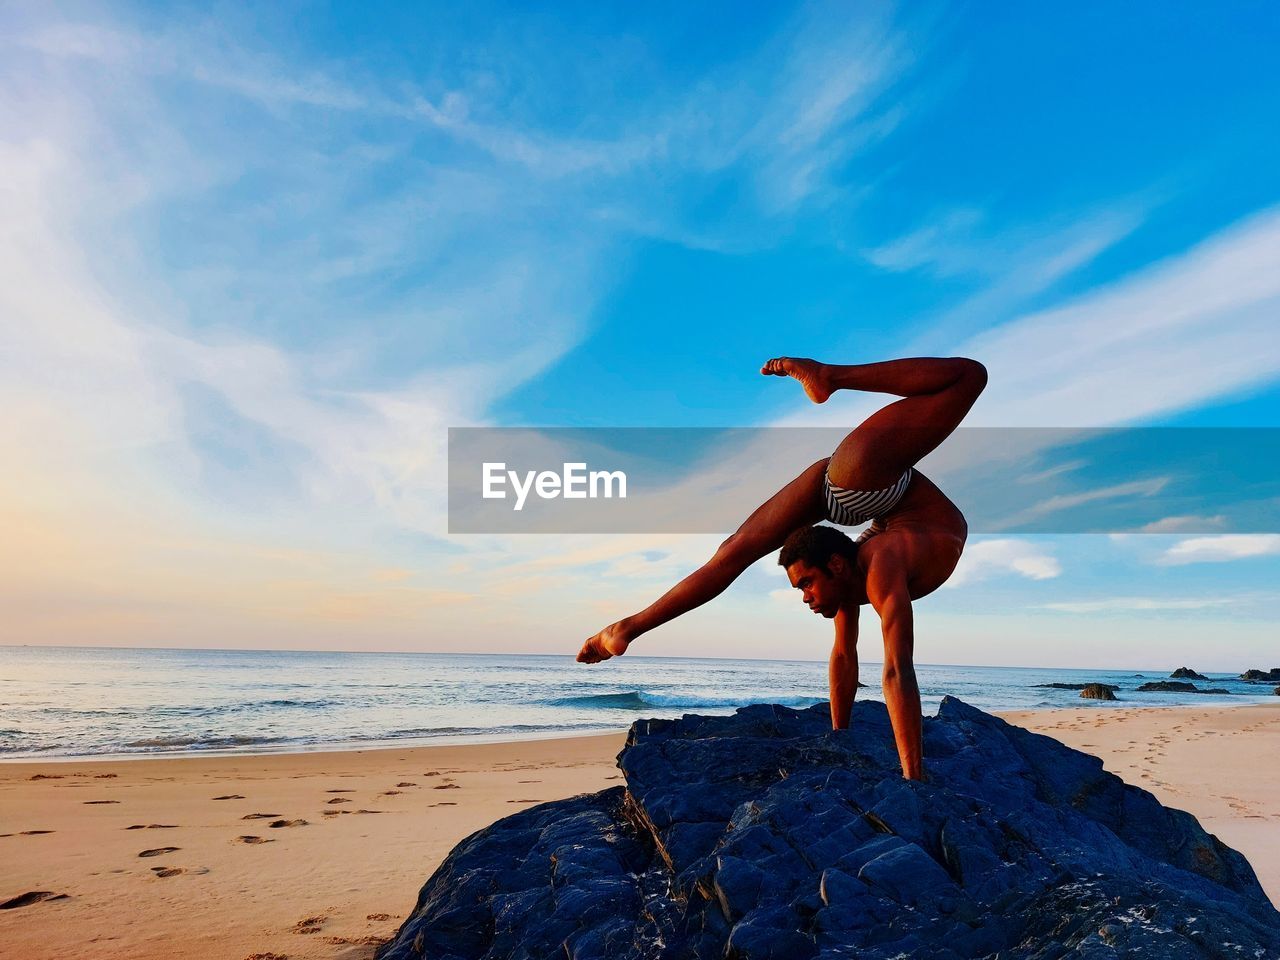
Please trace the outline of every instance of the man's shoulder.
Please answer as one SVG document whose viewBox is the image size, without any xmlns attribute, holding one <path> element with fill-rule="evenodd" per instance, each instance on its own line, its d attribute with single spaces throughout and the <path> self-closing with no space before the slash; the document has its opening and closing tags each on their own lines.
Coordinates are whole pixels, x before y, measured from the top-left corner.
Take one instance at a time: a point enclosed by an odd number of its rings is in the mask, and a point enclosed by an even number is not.
<svg viewBox="0 0 1280 960">
<path fill-rule="evenodd" d="M 860 557 L 863 561 L 863 567 L 869 577 L 873 570 L 888 575 L 896 569 L 904 569 L 909 547 L 908 534 L 894 531 L 881 533 L 865 541 L 859 548 Z"/>
<path fill-rule="evenodd" d="M 875 545 L 875 549 L 867 552 L 864 569 L 868 598 L 874 605 L 876 596 L 891 592 L 906 584 L 908 577 L 907 550 L 905 544 L 896 541 L 891 537 L 884 537 L 884 542 Z"/>
</svg>

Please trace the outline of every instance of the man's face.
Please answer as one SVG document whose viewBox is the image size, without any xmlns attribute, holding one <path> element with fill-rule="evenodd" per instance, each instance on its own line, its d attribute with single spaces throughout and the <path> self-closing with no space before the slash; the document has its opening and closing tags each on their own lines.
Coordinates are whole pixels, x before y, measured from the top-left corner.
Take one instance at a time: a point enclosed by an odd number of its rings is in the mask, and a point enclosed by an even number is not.
<svg viewBox="0 0 1280 960">
<path fill-rule="evenodd" d="M 804 603 L 813 611 L 829 619 L 835 617 L 841 601 L 839 586 L 834 576 L 821 567 L 811 566 L 801 559 L 786 568 L 787 575 L 793 587 L 801 591 Z"/>
</svg>

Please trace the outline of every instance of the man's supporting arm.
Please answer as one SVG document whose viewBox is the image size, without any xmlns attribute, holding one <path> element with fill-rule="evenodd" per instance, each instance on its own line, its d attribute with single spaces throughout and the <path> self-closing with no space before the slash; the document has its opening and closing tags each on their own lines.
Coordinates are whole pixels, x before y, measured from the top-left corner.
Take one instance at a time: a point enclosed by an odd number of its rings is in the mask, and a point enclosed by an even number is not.
<svg viewBox="0 0 1280 960">
<path fill-rule="evenodd" d="M 848 729 L 851 711 L 858 685 L 857 639 L 858 635 L 858 608 L 854 606 L 851 610 L 843 608 L 838 611 L 834 620 L 835 638 L 829 664 L 830 701 L 833 729 Z"/>
<path fill-rule="evenodd" d="M 923 779 L 922 750 L 922 710 L 913 661 L 913 612 L 905 578 L 892 575 L 880 578 L 868 573 L 868 596 L 881 618 L 885 648 L 883 682 L 883 690 L 895 737 L 904 777 L 915 780 Z"/>
</svg>

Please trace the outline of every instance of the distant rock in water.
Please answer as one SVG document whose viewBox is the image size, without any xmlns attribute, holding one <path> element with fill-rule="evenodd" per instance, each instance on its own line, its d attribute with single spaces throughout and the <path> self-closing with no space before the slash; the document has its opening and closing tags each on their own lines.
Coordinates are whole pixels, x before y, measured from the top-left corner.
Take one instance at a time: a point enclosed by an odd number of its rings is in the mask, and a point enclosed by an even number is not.
<svg viewBox="0 0 1280 960">
<path fill-rule="evenodd" d="M 1140 692 L 1164 692 L 1230 695 L 1232 691 L 1222 688 L 1200 689 L 1190 682 L 1178 681 L 1156 681 L 1143 684 L 1136 689 Z"/>
<path fill-rule="evenodd" d="M 1209 679 L 1207 677 L 1187 667 L 1179 667 L 1170 675 L 1172 679 L 1200 680 L 1204 681 Z"/>
<path fill-rule="evenodd" d="M 1100 760 L 948 698 L 923 725 L 928 783 L 902 780 L 886 709 L 879 701 L 858 701 L 849 731 L 832 731 L 826 703 L 804 710 L 756 704 L 729 716 L 637 721 L 618 760 L 627 786 L 533 807 L 496 823 L 461 842 L 422 888 L 413 912 L 378 956 L 382 960 L 560 958 L 567 960 L 791 960 L 910 957 L 944 960 L 1142 957 L 1146 960 L 1280 957 L 1280 920 L 1244 858 L 1205 832 L 1191 815 L 1162 806 L 1152 795 L 1104 771 Z"/>
<path fill-rule="evenodd" d="M 1240 676 L 1240 680 L 1272 682 L 1280 681 L 1280 668 L 1272 668 L 1268 671 L 1257 669 L 1248 669 Z"/>
<path fill-rule="evenodd" d="M 1095 683 L 1067 683 L 1055 682 L 1053 683 L 1037 684 L 1034 688 L 1047 688 L 1067 690 L 1084 690 L 1091 687 L 1103 687 L 1113 692 L 1120 689 L 1119 685 Z"/>
<path fill-rule="evenodd" d="M 1115 688 L 1109 685 L 1103 684 L 1090 684 L 1081 689 L 1080 698 L 1114 701 L 1117 699 L 1113 691 Z"/>
<path fill-rule="evenodd" d="M 1142 684 L 1137 688 L 1139 692 L 1164 692 L 1197 693 L 1201 691 L 1193 684 L 1183 681 L 1153 681 Z"/>
<path fill-rule="evenodd" d="M 1273 693 L 1278 696 L 1280 696 L 1280 686 L 1278 686 L 1274 689 Z"/>
</svg>

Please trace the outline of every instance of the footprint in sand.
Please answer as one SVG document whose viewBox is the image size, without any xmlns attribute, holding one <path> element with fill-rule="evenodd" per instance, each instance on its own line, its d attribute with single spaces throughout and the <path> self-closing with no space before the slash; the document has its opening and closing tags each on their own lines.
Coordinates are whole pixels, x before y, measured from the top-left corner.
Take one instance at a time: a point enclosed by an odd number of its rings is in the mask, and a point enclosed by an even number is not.
<svg viewBox="0 0 1280 960">
<path fill-rule="evenodd" d="M 359 809 L 354 812 L 357 814 L 379 814 L 383 812 L 379 810 Z"/>
<path fill-rule="evenodd" d="M 528 799 L 513 799 L 506 801 L 509 803 L 537 803 L 541 801 Z"/>
<path fill-rule="evenodd" d="M 389 790 L 381 793 L 380 796 L 390 796 L 399 795 L 403 792 L 399 790 Z"/>
<path fill-rule="evenodd" d="M 433 789 L 439 790 L 452 789 L 460 789 L 460 786 L 455 783 L 445 783 L 434 786 Z"/>
<path fill-rule="evenodd" d="M 141 858 L 153 857 L 177 851 L 181 848 L 171 846 L 144 850 L 137 855 Z"/>
<path fill-rule="evenodd" d="M 406 782 L 400 782 L 395 785 L 398 788 L 412 787 L 416 787 L 418 784 L 411 782 L 404 781 Z"/>
<path fill-rule="evenodd" d="M 122 801 L 114 800 L 95 800 L 91 801 L 82 801 L 86 805 L 118 804 Z"/>
<path fill-rule="evenodd" d="M 323 816 L 329 817 L 346 814 L 350 814 L 354 811 L 346 810 L 327 810 L 323 812 Z"/>
<path fill-rule="evenodd" d="M 236 838 L 236 841 L 247 844 L 259 844 L 271 842 L 275 841 L 270 838 L 265 838 L 252 835 L 241 835 Z"/>
<path fill-rule="evenodd" d="M 329 793 L 352 793 L 356 791 L 352 789 L 328 789 L 324 792 Z"/>
<path fill-rule="evenodd" d="M 253 813 L 244 816 L 240 819 L 244 820 L 267 819 L 277 818 L 281 816 L 279 813 Z"/>
<path fill-rule="evenodd" d="M 342 797 L 333 797 L 325 802 L 330 805 L 343 804 L 352 802 L 350 799 Z"/>
<path fill-rule="evenodd" d="M 288 820 L 284 819 L 280 819 L 270 823 L 268 828 L 286 828 L 309 825 L 309 822 L 304 819 Z"/>
<path fill-rule="evenodd" d="M 213 800 L 218 801 L 245 799 L 245 797 L 241 795 L 224 795 L 222 796 L 214 797 Z"/>
<path fill-rule="evenodd" d="M 292 932 L 296 934 L 313 934 L 319 932 L 329 917 L 320 915 L 306 918 L 297 922 L 292 929 Z"/>
<path fill-rule="evenodd" d="M 68 894 L 56 894 L 50 891 L 31 891 L 19 895 L 0 903 L 0 910 L 14 909 L 45 901 L 68 899 Z"/>
<path fill-rule="evenodd" d="M 157 878 L 167 878 L 183 874 L 185 872 L 182 868 L 160 867 L 153 867 L 152 870 Z"/>
<path fill-rule="evenodd" d="M 159 824 L 154 823 L 152 824 L 139 824 L 131 825 L 125 828 L 127 830 L 150 829 L 172 829 L 177 828 L 177 825 Z"/>
<path fill-rule="evenodd" d="M 269 952 L 263 953 L 255 953 L 247 956 L 244 960 L 289 960 L 288 956 Z"/>
<path fill-rule="evenodd" d="M 112 773 L 108 773 L 104 774 L 99 774 L 94 776 L 95 779 L 109 779 L 118 778 L 118 774 Z"/>
<path fill-rule="evenodd" d="M 387 921 L 393 919 L 392 915 L 384 913 L 375 913 L 367 915 L 366 920 L 371 921 L 379 921 L 377 922 Z"/>
<path fill-rule="evenodd" d="M 520 784 L 526 784 L 541 783 L 541 780 L 522 780 L 517 782 Z"/>
<path fill-rule="evenodd" d="M 64 775 L 56 775 L 36 774 L 27 778 L 31 781 L 58 779 L 63 779 Z"/>
<path fill-rule="evenodd" d="M 352 938 L 348 937 L 331 936 L 324 938 L 324 942 L 333 945 L 346 945 L 379 946 L 390 942 L 390 938 L 373 935 L 364 935 L 366 936 Z"/>
<path fill-rule="evenodd" d="M 431 807 L 448 806 L 454 806 L 459 805 L 455 802 L 438 802 L 427 805 Z"/>
<path fill-rule="evenodd" d="M 28 830 L 20 831 L 20 835 L 42 835 L 51 834 L 55 831 L 44 829 L 37 829 L 33 830 Z"/>
</svg>

